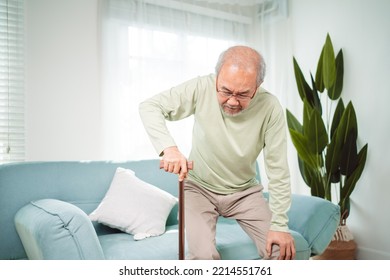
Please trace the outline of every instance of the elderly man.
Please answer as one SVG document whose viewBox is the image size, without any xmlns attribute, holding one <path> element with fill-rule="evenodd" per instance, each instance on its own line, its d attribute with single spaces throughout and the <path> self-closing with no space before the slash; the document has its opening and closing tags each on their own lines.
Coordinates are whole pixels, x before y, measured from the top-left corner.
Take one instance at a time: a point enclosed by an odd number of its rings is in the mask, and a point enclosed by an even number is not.
<svg viewBox="0 0 390 280">
<path fill-rule="evenodd" d="M 262 56 L 252 48 L 244 46 L 235 46 L 228 49 L 221 54 L 216 66 L 216 73 L 196 78 L 161 93 L 145 101 L 140 104 L 140 114 L 146 130 L 155 149 L 162 158 L 165 170 L 179 175 L 179 180 L 184 180 L 185 201 L 186 237 L 188 245 L 188 259 L 221 259 L 215 245 L 216 223 L 219 216 L 235 219 L 256 244 L 259 255 L 265 259 L 293 259 L 295 255 L 294 241 L 288 230 L 286 214 L 290 205 L 290 178 L 286 152 L 286 128 L 283 110 L 276 97 L 261 88 L 265 73 L 265 64 Z M 195 162 L 193 170 L 187 170 L 187 159 L 180 151 L 166 127 L 165 120 L 179 120 L 194 114 L 194 123 L 192 139 L 192 148 L 188 159 Z M 269 203 L 263 198 L 262 187 L 256 179 L 256 161 L 262 149 L 267 176 L 269 180 Z"/>
</svg>

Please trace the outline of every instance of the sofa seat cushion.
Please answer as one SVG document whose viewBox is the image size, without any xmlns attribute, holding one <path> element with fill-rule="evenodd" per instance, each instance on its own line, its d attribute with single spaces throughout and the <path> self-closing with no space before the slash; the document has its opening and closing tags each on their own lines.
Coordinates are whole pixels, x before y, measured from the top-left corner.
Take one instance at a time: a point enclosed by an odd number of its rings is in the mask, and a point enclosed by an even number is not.
<svg viewBox="0 0 390 280">
<path fill-rule="evenodd" d="M 166 232 L 162 235 L 138 241 L 134 240 L 131 235 L 124 233 L 115 233 L 98 236 L 106 259 L 117 260 L 126 260 L 130 259 L 139 260 L 178 260 L 178 234 L 177 225 L 167 226 Z M 223 260 L 237 260 L 260 259 L 256 248 L 253 242 L 237 223 L 233 220 L 229 221 L 221 218 L 217 225 L 216 242 L 217 240 L 217 248 Z M 300 234 L 292 230 L 291 233 L 294 238 L 296 247 L 300 249 L 296 252 L 296 259 L 309 259 L 310 255 L 310 249 L 308 244 Z"/>
<path fill-rule="evenodd" d="M 113 260 L 178 260 L 178 235 L 177 226 L 167 226 L 165 233 L 161 235 L 144 239 L 139 241 L 135 240 L 132 235 L 125 233 L 114 233 L 103 235 L 98 237 L 106 259 Z"/>
</svg>

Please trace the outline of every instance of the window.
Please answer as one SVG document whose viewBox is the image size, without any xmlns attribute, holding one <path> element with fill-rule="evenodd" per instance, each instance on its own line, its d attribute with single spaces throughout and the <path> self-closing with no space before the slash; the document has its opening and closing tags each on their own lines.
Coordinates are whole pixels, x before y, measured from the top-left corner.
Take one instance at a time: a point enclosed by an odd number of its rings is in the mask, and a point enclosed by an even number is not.
<svg viewBox="0 0 390 280">
<path fill-rule="evenodd" d="M 23 42 L 24 38 L 23 21 L 24 5 L 23 0 L 1 0 L 0 3 L 0 163 L 19 161 L 23 161 L 25 154 L 24 129 L 24 44 Z"/>
</svg>

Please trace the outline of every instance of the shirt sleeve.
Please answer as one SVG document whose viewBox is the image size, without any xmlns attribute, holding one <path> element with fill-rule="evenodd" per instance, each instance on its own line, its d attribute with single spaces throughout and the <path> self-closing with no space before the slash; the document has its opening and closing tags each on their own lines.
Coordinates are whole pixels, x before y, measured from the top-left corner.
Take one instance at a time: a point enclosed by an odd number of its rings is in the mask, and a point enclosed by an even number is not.
<svg viewBox="0 0 390 280">
<path fill-rule="evenodd" d="M 289 210 L 291 203 L 291 190 L 290 175 L 287 158 L 286 125 L 283 110 L 278 102 L 272 113 L 268 123 L 268 127 L 266 131 L 265 138 L 264 155 L 265 169 L 269 180 L 268 184 L 269 194 L 269 203 L 272 214 L 271 226 L 271 230 L 288 232 L 288 220 L 287 211 Z"/>
<path fill-rule="evenodd" d="M 161 156 L 165 148 L 173 146 L 177 146 L 169 131 L 166 125 L 166 120 L 174 121 L 185 118 L 191 115 L 195 112 L 196 102 L 196 95 L 198 84 L 197 79 L 193 79 L 154 96 L 140 103 L 139 108 L 140 116 L 146 131 L 157 153 Z"/>
</svg>

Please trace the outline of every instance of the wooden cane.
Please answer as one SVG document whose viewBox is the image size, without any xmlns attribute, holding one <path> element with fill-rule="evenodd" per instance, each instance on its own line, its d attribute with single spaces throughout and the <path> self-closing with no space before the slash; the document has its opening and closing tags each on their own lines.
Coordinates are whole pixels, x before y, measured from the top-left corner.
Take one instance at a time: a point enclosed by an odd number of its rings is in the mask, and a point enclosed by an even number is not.
<svg viewBox="0 0 390 280">
<path fill-rule="evenodd" d="M 184 254 L 185 236 L 185 221 L 184 210 L 185 206 L 184 189 L 184 183 L 183 181 L 179 181 L 179 210 L 178 225 L 179 237 L 178 235 L 179 243 L 179 260 L 184 260 L 185 258 Z M 189 170 L 193 169 L 193 162 L 191 161 L 187 163 L 187 169 Z M 160 169 L 164 168 L 164 163 L 161 159 L 160 164 Z"/>
</svg>

